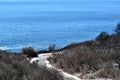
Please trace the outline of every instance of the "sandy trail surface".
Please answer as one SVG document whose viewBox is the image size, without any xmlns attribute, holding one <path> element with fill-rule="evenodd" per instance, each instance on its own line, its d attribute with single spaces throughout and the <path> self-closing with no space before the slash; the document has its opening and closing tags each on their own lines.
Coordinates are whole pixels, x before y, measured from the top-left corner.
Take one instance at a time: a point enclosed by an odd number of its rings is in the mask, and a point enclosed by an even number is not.
<svg viewBox="0 0 120 80">
<path fill-rule="evenodd" d="M 46 53 L 44 54 L 39 54 L 38 57 L 32 58 L 30 61 L 30 63 L 37 62 L 38 66 L 44 65 L 45 66 L 49 68 L 53 68 L 60 72 L 60 74 L 62 74 L 64 78 L 64 80 L 113 80 L 111 79 L 98 79 L 100 78 L 96 79 L 81 79 L 76 76 L 63 71 L 62 69 L 59 69 L 52 65 L 51 65 L 47 59 L 48 57 L 52 56 L 52 53 Z"/>
<path fill-rule="evenodd" d="M 51 65 L 47 59 L 48 57 L 52 56 L 52 53 L 46 53 L 44 54 L 39 54 L 38 57 L 34 58 L 33 57 L 30 61 L 30 63 L 37 62 L 39 66 L 42 65 L 44 65 L 49 68 L 53 68 L 60 72 L 60 74 L 62 74 L 64 78 L 64 80 L 82 80 L 80 79 L 76 76 L 63 71 L 64 70 L 59 69 L 54 66 Z"/>
</svg>

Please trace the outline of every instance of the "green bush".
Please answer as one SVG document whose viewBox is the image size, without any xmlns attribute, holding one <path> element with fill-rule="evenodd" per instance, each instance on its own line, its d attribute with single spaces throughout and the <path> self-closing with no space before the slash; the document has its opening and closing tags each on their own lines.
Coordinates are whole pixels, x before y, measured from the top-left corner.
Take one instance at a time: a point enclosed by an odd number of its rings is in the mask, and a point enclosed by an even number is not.
<svg viewBox="0 0 120 80">
<path fill-rule="evenodd" d="M 27 55 L 27 57 L 38 57 L 38 55 L 35 51 L 33 47 L 27 47 L 22 49 L 22 53 Z"/>
<path fill-rule="evenodd" d="M 109 34 L 106 32 L 101 32 L 96 38 L 96 40 L 102 40 L 100 41 L 107 40 L 109 38 Z"/>
<path fill-rule="evenodd" d="M 50 52 L 56 51 L 55 50 L 55 45 L 49 45 L 48 50 Z"/>
<path fill-rule="evenodd" d="M 120 23 L 119 23 L 116 28 L 115 30 L 116 34 L 120 34 Z"/>
</svg>

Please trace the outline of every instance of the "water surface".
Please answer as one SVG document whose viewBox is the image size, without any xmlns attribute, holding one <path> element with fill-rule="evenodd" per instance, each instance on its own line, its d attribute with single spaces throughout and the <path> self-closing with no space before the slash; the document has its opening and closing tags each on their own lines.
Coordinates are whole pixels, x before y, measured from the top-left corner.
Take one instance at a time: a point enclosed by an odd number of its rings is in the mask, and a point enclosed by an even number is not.
<svg viewBox="0 0 120 80">
<path fill-rule="evenodd" d="M 81 1 L 73 0 L 67 1 L 48 1 L 24 2 L 0 2 L 0 49 L 2 49 L 10 51 L 20 51 L 22 47 L 33 46 L 36 50 L 45 49 L 51 44 L 56 44 L 56 47 L 59 48 L 63 47 L 71 43 L 78 42 L 82 42 L 82 41 L 94 39 L 101 31 L 105 31 L 111 34 L 115 28 L 115 27 L 120 20 L 120 1 L 113 1 L 115 0 L 107 1 L 102 0 L 100 1 L 89 1 L 91 0 Z"/>
</svg>

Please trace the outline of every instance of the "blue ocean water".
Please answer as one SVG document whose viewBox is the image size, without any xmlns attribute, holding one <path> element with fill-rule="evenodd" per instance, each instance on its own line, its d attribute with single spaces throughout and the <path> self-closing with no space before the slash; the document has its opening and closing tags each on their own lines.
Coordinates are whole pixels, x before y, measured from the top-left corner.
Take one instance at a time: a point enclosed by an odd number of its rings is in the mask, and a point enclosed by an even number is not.
<svg viewBox="0 0 120 80">
<path fill-rule="evenodd" d="M 43 1 L 23 2 L 6 2 L 1 1 L 0 4 L 0 49 L 11 51 L 21 51 L 21 48 L 31 46 L 35 48 L 36 50 L 47 49 L 50 44 L 55 44 L 57 48 L 61 48 L 71 43 L 77 42 L 81 42 L 87 40 L 95 39 L 95 38 L 101 31 L 105 31 L 109 33 L 113 33 L 116 26 L 120 21 L 120 1 L 110 0 L 111 1 L 103 0 L 96 1 L 90 0 L 83 1 L 81 0 L 76 0 L 56 1 L 52 0 L 54 1 L 45 0 L 47 1 Z"/>
</svg>

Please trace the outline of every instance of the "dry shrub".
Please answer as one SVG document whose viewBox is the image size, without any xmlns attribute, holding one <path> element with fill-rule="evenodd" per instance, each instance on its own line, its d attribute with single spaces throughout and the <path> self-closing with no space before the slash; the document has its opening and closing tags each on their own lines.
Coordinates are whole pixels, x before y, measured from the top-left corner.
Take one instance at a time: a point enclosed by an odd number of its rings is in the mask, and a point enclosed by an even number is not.
<svg viewBox="0 0 120 80">
<path fill-rule="evenodd" d="M 61 52 L 62 50 L 63 54 L 58 54 L 57 56 L 53 56 L 50 61 L 55 64 L 56 64 L 56 66 L 63 69 L 68 72 L 73 73 L 80 73 L 85 74 L 94 73 L 99 71 L 99 74 L 98 72 L 97 77 L 112 78 L 116 78 L 120 77 L 120 39 L 119 28 L 119 24 L 116 29 L 117 30 L 116 34 L 114 34 L 110 35 L 105 32 L 103 32 L 98 36 L 96 40 L 87 41 L 80 43 L 72 44 L 65 47 L 60 50 Z M 117 70 L 115 69 L 114 68 L 112 64 L 114 63 L 110 63 L 108 62 L 113 62 L 118 65 Z"/>
<path fill-rule="evenodd" d="M 119 48 L 117 49 L 105 48 L 101 49 L 97 48 L 96 49 L 92 49 L 88 47 L 82 46 L 81 45 L 77 47 L 71 49 L 65 50 L 63 54 L 59 54 L 55 57 L 52 58 L 52 60 L 56 60 L 51 62 L 55 62 L 53 63 L 57 65 L 57 67 L 61 68 L 70 73 L 77 73 L 88 74 L 92 72 L 93 73 L 97 72 L 97 71 L 101 70 L 98 76 L 97 74 L 97 77 L 103 77 L 107 78 L 111 77 L 109 78 L 119 77 L 120 75 L 116 75 L 115 73 L 119 74 L 120 72 L 119 72 L 120 52 L 119 54 L 120 49 Z M 108 67 L 106 63 L 111 61 L 114 61 L 114 63 L 118 64 L 118 69 L 116 70 L 114 70 L 114 67 L 109 67 L 112 66 L 112 62 L 111 64 L 110 62 Z"/>
<path fill-rule="evenodd" d="M 104 64 L 102 68 L 95 73 L 96 78 L 97 77 L 104 78 L 111 78 L 109 79 L 114 78 L 112 79 L 119 77 L 120 77 L 120 73 L 119 70 L 118 65 L 114 64 L 116 63 L 114 62 L 110 61 L 112 62 L 108 62 Z M 115 67 L 115 65 L 116 65 L 116 66 Z"/>
<path fill-rule="evenodd" d="M 54 69 L 50 69 L 44 66 L 42 66 L 38 67 L 33 64 L 29 64 L 28 62 L 25 62 L 26 57 L 21 54 L 14 54 L 10 53 L 12 54 L 6 52 L 0 51 L 0 80 L 63 80 L 63 79 L 62 75 L 58 74 L 60 73 Z"/>
</svg>

